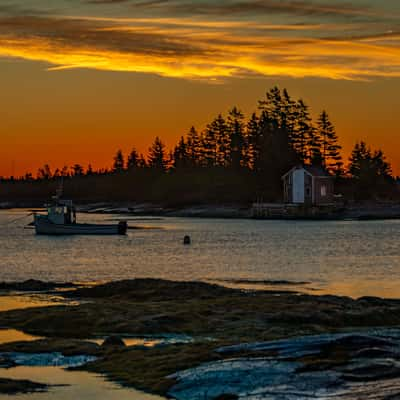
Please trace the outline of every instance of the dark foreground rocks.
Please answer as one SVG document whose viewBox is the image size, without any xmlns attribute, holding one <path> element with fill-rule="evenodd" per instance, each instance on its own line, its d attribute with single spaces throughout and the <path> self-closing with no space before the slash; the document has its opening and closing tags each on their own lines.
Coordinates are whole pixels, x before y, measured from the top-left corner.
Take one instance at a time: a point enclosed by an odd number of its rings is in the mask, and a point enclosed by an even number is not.
<svg viewBox="0 0 400 400">
<path fill-rule="evenodd" d="M 0 378 L 0 394 L 12 395 L 19 394 L 37 392 L 42 392 L 47 391 L 48 387 L 47 385 L 26 380 L 16 380 Z"/>
<path fill-rule="evenodd" d="M 174 374 L 169 377 L 177 382 L 169 391 L 169 395 L 180 400 L 211 400 L 225 397 L 228 393 L 236 398 L 252 400 L 271 399 L 285 400 L 298 399 L 313 399 L 386 400 L 400 398 L 400 329 L 379 329 L 345 334 L 328 334 L 260 343 L 244 344 L 220 348 L 215 351 L 230 357 L 225 359 L 206 363 L 194 368 Z"/>
<path fill-rule="evenodd" d="M 11 344 L 0 346 L 0 351 L 19 351 L 29 352 L 28 348 L 72 354 L 91 354 L 97 358 L 80 368 L 93 372 L 106 374 L 112 380 L 144 390 L 173 396 L 182 400 L 225 398 L 276 399 L 286 400 L 291 389 L 297 395 L 291 398 L 301 399 L 299 392 L 309 393 L 309 399 L 313 391 L 319 395 L 333 386 L 341 388 L 345 397 L 331 391 L 333 398 L 356 399 L 348 395 L 365 383 L 372 394 L 375 386 L 386 396 L 394 396 L 398 387 L 400 358 L 398 354 L 400 336 L 394 328 L 391 334 L 387 328 L 400 326 L 400 301 L 371 298 L 354 299 L 334 296 L 316 296 L 280 291 L 245 291 L 197 282 L 173 282 L 150 279 L 130 280 L 60 292 L 66 299 L 76 299 L 79 304 L 15 310 L 0 313 L 0 326 L 18 329 L 39 336 L 52 338 L 29 344 Z M 152 347 L 138 346 L 124 346 L 116 339 L 162 334 L 186 335 L 193 338 L 193 342 Z M 109 337 L 109 345 L 99 346 L 86 340 Z M 365 391 L 359 398 L 368 398 Z M 374 399 L 383 400 L 379 393 Z"/>
</svg>

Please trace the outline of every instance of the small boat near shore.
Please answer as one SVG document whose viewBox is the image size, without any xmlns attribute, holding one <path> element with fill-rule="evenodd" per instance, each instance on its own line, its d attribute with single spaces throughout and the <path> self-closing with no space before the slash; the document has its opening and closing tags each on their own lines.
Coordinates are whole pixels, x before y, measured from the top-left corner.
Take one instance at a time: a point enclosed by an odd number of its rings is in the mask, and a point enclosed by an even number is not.
<svg viewBox="0 0 400 400">
<path fill-rule="evenodd" d="M 120 221 L 116 224 L 99 224 L 77 223 L 76 218 L 76 209 L 71 200 L 63 200 L 57 195 L 52 198 L 52 202 L 46 206 L 46 214 L 34 212 L 34 225 L 36 234 L 41 235 L 125 235 L 128 228 L 126 221 Z"/>
</svg>

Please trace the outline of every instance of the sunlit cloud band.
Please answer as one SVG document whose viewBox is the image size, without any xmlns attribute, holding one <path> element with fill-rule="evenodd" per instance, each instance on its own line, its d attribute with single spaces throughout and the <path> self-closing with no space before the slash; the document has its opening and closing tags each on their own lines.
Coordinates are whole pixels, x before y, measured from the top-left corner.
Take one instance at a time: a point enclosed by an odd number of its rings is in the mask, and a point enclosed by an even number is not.
<svg viewBox="0 0 400 400">
<path fill-rule="evenodd" d="M 400 31 L 377 31 L 370 34 L 362 33 L 361 27 L 346 25 L 344 29 L 339 23 L 327 25 L 266 24 L 252 21 L 221 21 L 212 23 L 196 18 L 160 18 L 156 19 L 136 18 L 50 17 L 0 17 L 0 57 L 10 57 L 49 63 L 49 70 L 59 70 L 73 68 L 83 68 L 108 71 L 121 71 L 156 74 L 161 76 L 188 79 L 222 80 L 229 77 L 257 76 L 317 77 L 334 79 L 363 80 L 378 77 L 400 77 Z"/>
</svg>

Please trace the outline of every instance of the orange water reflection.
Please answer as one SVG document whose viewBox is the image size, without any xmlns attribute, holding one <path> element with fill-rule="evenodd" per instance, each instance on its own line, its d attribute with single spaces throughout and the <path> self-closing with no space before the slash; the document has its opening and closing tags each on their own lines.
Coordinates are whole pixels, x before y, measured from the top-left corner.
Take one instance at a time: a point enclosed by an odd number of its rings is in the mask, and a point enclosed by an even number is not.
<svg viewBox="0 0 400 400">
<path fill-rule="evenodd" d="M 2 312 L 17 309 L 22 309 L 39 307 L 54 306 L 62 304 L 68 304 L 73 305 L 78 303 L 76 302 L 66 302 L 64 298 L 58 296 L 54 296 L 35 294 L 27 294 L 23 295 L 0 295 L 0 312 Z"/>
</svg>

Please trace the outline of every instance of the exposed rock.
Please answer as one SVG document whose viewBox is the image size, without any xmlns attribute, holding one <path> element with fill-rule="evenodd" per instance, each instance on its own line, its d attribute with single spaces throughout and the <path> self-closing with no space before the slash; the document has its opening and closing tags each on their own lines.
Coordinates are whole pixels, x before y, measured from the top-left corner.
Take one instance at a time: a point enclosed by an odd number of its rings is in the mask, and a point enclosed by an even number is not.
<svg viewBox="0 0 400 400">
<path fill-rule="evenodd" d="M 240 398 L 236 395 L 232 394 L 223 394 L 218 396 L 213 400 L 237 400 Z"/>
<path fill-rule="evenodd" d="M 41 339 L 33 341 L 29 341 L 13 342 L 0 345 L 0 353 L 23 353 L 27 354 L 44 353 L 51 353 L 58 352 L 65 356 L 79 356 L 84 355 L 97 356 L 101 351 L 100 346 L 96 343 L 71 339 L 54 339 L 48 338 L 46 339 Z"/>
<path fill-rule="evenodd" d="M 54 290 L 60 288 L 73 288 L 75 285 L 72 283 L 63 283 L 49 282 L 45 282 L 38 280 L 31 279 L 21 282 L 0 282 L 0 291 L 9 291 L 32 292 L 36 292 L 49 291 Z"/>
<path fill-rule="evenodd" d="M 15 362 L 14 362 L 8 358 L 0 355 L 0 368 L 11 368 L 15 366 L 16 366 Z"/>
<path fill-rule="evenodd" d="M 13 363 L 18 366 L 47 366 L 70 367 L 78 367 L 83 365 L 96 359 L 96 357 L 83 355 L 73 356 L 65 356 L 59 352 L 54 352 L 52 353 L 8 353 L 0 354 L 0 356 L 10 360 Z"/>
<path fill-rule="evenodd" d="M 108 348 L 109 347 L 124 347 L 126 346 L 125 343 L 121 337 L 116 335 L 112 335 L 112 336 L 107 337 L 102 344 L 102 347 Z"/>
<path fill-rule="evenodd" d="M 251 400 L 272 399 L 286 400 L 297 399 L 342 398 L 347 400 L 370 399 L 378 400 L 395 399 L 400 392 L 400 329 L 383 329 L 354 333 L 311 336 L 261 343 L 245 344 L 218 349 L 218 353 L 234 355 L 244 351 L 253 352 L 253 356 L 232 358 L 204 364 L 194 368 L 176 373 L 169 377 L 177 382 L 169 391 L 169 395 L 180 400 L 211 400 L 228 392 L 240 398 Z M 268 350 L 276 354 L 269 357 L 259 357 L 258 352 Z M 362 351 L 369 352 L 370 357 L 366 359 L 358 357 Z M 387 357 L 380 358 L 383 352 Z"/>
<path fill-rule="evenodd" d="M 0 394 L 13 395 L 27 393 L 38 392 L 38 391 L 42 392 L 47 391 L 48 387 L 47 385 L 40 383 L 33 382 L 28 380 L 14 380 L 10 379 L 0 378 Z"/>
</svg>

